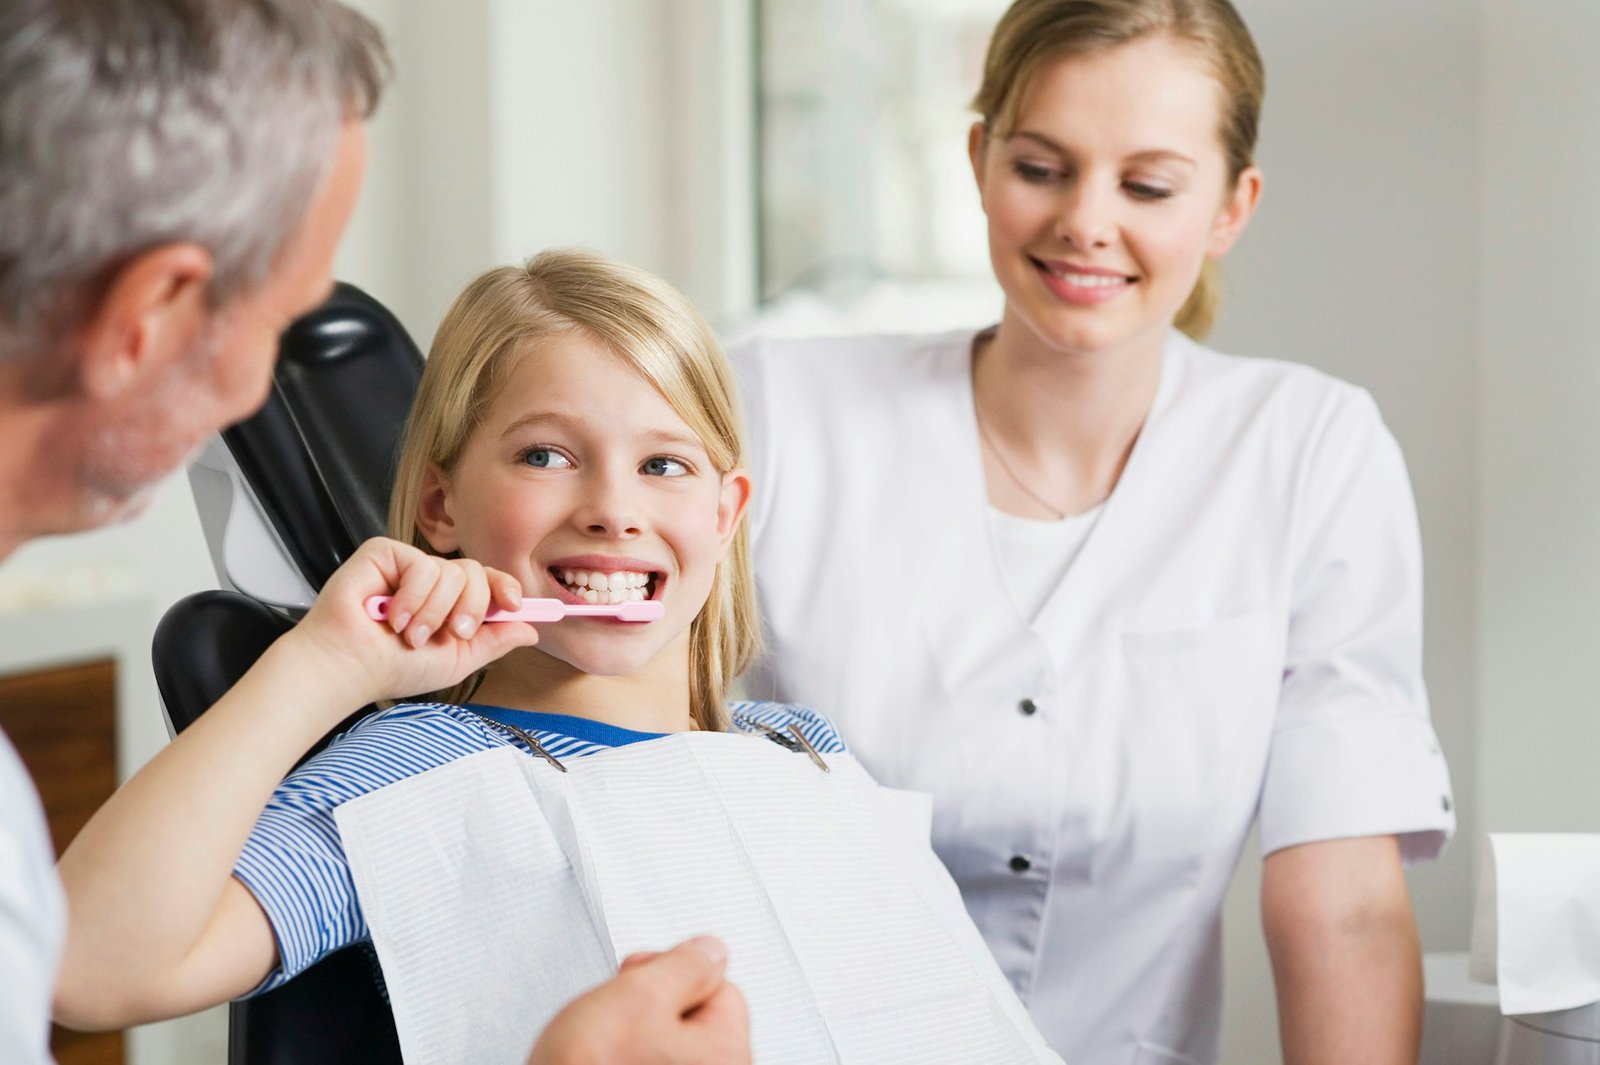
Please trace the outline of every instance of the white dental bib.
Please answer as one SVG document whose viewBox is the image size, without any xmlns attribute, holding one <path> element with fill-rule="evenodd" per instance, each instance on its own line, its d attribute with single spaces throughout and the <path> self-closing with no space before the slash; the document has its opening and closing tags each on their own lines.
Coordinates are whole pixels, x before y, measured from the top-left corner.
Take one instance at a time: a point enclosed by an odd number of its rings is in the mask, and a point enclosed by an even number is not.
<svg viewBox="0 0 1600 1065">
<path fill-rule="evenodd" d="M 749 1002 L 755 1063 L 1057 1063 L 989 953 L 928 841 L 931 805 L 926 796 L 883 789 L 847 754 L 826 755 L 831 772 L 772 742 L 736 734 L 684 733 L 571 759 L 565 772 L 509 747 L 470 756 L 346 803 L 335 815 L 388 988 L 407 1062 L 522 1065 L 539 1032 L 567 1001 L 616 973 L 618 959 L 706 932 L 720 935 L 730 948 L 729 976 Z"/>
</svg>

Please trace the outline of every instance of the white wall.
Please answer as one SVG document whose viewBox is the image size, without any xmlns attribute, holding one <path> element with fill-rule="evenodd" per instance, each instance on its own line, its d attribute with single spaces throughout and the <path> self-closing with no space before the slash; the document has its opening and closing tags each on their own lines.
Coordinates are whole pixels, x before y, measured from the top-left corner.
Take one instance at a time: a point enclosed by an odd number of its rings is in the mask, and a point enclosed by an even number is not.
<svg viewBox="0 0 1600 1065">
<path fill-rule="evenodd" d="M 1600 417 L 1600 303 L 1593 294 L 1600 275 L 1600 195 L 1593 180 L 1600 168 L 1600 73 L 1593 56 L 1600 43 L 1600 6 L 1589 0 L 1482 0 L 1485 86 L 1481 125 L 1483 156 L 1481 323 L 1483 342 L 1479 664 L 1481 769 L 1478 796 L 1483 828 L 1493 831 L 1600 831 L 1600 713 L 1596 709 L 1600 680 Z"/>
<path fill-rule="evenodd" d="M 459 0 L 446 6 L 425 0 L 367 0 L 366 7 L 390 34 L 400 75 L 375 124 L 368 186 L 341 260 L 341 276 L 364 286 L 391 306 L 424 348 L 447 304 L 465 282 L 489 265 L 518 261 L 547 246 L 576 244 L 627 260 L 670 277 L 714 320 L 749 306 L 754 286 L 747 100 L 749 11 L 741 0 Z"/>
</svg>

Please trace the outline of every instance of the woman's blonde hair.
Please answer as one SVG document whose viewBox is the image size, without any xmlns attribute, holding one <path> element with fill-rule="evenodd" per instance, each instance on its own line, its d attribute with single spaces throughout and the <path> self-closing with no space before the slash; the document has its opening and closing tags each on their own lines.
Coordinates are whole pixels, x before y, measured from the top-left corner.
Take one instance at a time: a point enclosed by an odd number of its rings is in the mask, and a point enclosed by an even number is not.
<svg viewBox="0 0 1600 1065">
<path fill-rule="evenodd" d="M 503 265 L 478 277 L 458 296 L 438 328 L 405 431 L 389 510 L 390 535 L 435 554 L 415 519 L 426 473 L 431 464 L 450 475 L 519 353 L 546 337 L 578 331 L 604 346 L 651 384 L 699 438 L 716 470 L 723 473 L 743 464 L 745 446 L 732 370 L 708 325 L 680 292 L 645 271 L 583 251 L 551 249 L 516 267 Z M 697 728 L 719 731 L 728 727 L 724 698 L 729 683 L 750 663 L 758 647 L 759 627 L 747 529 L 741 521 L 725 559 L 718 566 L 707 601 L 690 626 L 690 710 Z M 479 677 L 436 695 L 450 702 L 469 697 Z"/>
<path fill-rule="evenodd" d="M 986 57 L 983 80 L 971 106 L 982 115 L 988 135 L 1004 137 L 1011 132 L 1030 80 L 1047 64 L 1065 56 L 1099 53 L 1150 36 L 1166 36 L 1193 47 L 1211 66 L 1223 94 L 1222 122 L 1219 133 L 1228 162 L 1230 186 L 1252 165 L 1265 87 L 1264 67 L 1246 25 L 1229 0 L 1016 0 L 997 23 Z M 1176 326 L 1197 340 L 1205 337 L 1216 319 L 1221 281 L 1214 261 L 1207 260 L 1194 290 L 1176 317 Z"/>
</svg>

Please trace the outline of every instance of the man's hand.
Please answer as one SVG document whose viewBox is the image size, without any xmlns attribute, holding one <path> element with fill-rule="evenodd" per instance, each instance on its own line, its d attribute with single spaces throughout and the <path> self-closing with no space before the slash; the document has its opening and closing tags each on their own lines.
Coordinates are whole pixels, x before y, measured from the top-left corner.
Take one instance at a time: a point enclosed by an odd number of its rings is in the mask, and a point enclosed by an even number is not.
<svg viewBox="0 0 1600 1065">
<path fill-rule="evenodd" d="M 751 1058 L 747 1009 L 740 992 L 725 980 L 726 949 L 718 939 L 700 936 L 661 954 L 636 954 L 624 960 L 618 976 L 573 1001 L 553 1019 L 533 1049 L 528 1065 L 749 1065 Z"/>
</svg>

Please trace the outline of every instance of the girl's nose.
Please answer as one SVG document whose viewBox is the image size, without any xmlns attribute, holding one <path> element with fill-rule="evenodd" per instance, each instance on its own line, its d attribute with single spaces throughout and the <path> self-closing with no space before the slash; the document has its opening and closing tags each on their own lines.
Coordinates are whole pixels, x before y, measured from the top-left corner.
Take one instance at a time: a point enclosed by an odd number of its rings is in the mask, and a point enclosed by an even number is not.
<svg viewBox="0 0 1600 1065">
<path fill-rule="evenodd" d="M 612 538 L 626 538 L 636 536 L 642 532 L 644 520 L 635 496 L 630 490 L 633 479 L 625 475 L 596 472 L 586 479 L 584 494 L 573 520 L 589 535 Z"/>
<path fill-rule="evenodd" d="M 1109 245 L 1114 231 L 1111 197 L 1089 178 L 1081 178 L 1064 189 L 1056 222 L 1056 236 L 1078 250 L 1088 250 Z"/>
</svg>

